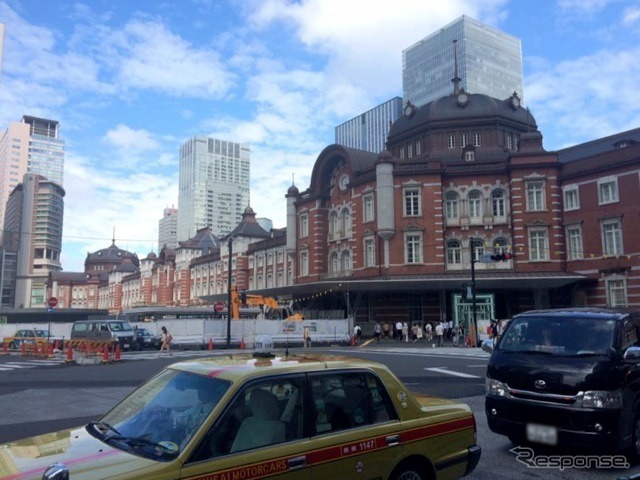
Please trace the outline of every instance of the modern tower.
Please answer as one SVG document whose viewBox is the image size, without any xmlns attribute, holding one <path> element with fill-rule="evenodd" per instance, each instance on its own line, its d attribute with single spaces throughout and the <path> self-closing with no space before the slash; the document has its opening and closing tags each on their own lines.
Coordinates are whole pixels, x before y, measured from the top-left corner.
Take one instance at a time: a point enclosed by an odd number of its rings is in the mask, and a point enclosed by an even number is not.
<svg viewBox="0 0 640 480">
<path fill-rule="evenodd" d="M 165 208 L 163 216 L 159 221 L 158 250 L 162 249 L 165 245 L 170 248 L 174 249 L 178 247 L 177 237 L 178 215 L 178 209 L 173 207 L 169 208 Z"/>
<path fill-rule="evenodd" d="M 4 223 L 6 203 L 12 191 L 22 180 L 25 173 L 33 173 L 41 175 L 61 186 L 63 185 L 64 151 L 64 141 L 59 138 L 59 122 L 25 115 L 20 122 L 12 122 L 6 130 L 0 134 L 0 226 Z"/>
<path fill-rule="evenodd" d="M 501 99 L 507 99 L 516 91 L 520 99 L 524 99 L 523 84 L 522 51 L 520 39 L 466 16 L 463 16 L 408 48 L 402 52 L 403 74 L 403 94 L 405 102 L 409 101 L 417 107 L 453 93 L 451 81 L 454 73 L 454 41 L 457 41 L 458 74 L 461 78 L 460 86 L 469 93 L 474 94 L 478 93 Z"/>
<path fill-rule="evenodd" d="M 380 153 L 385 147 L 390 124 L 396 120 L 402 113 L 402 98 L 398 97 L 394 98 L 336 127 L 335 128 L 335 143 L 344 146 L 376 153 Z"/>
<path fill-rule="evenodd" d="M 65 192 L 59 184 L 37 174 L 29 173 L 24 175 L 22 182 L 12 191 L 7 202 L 3 234 L 3 251 L 17 256 L 15 263 L 11 264 L 16 270 L 11 273 L 9 266 L 3 266 L 3 278 L 15 278 L 14 308 L 46 307 L 46 287 L 50 272 L 61 271 L 60 257 L 62 241 L 62 232 Z M 9 286 L 3 283 L 3 304 L 5 299 L 4 289 Z"/>
<path fill-rule="evenodd" d="M 180 146 L 180 155 L 177 241 L 185 241 L 195 235 L 198 230 L 209 227 L 214 235 L 223 236 L 231 232 L 240 221 L 245 208 L 249 205 L 250 179 L 250 145 L 217 139 L 202 135 L 196 135 Z"/>
</svg>

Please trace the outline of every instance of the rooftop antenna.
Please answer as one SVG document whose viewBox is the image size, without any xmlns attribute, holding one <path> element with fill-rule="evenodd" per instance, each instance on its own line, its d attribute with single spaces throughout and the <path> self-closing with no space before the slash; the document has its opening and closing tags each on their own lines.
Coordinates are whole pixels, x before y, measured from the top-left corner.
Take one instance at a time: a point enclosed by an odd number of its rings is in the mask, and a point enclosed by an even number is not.
<svg viewBox="0 0 640 480">
<path fill-rule="evenodd" d="M 454 95 L 457 95 L 460 91 L 460 85 L 461 79 L 458 75 L 458 71 L 457 48 L 457 40 L 455 39 L 453 40 L 454 50 L 454 78 L 451 79 L 451 81 L 454 85 Z"/>
<path fill-rule="evenodd" d="M 115 226 L 114 224 L 113 228 L 112 245 L 115 246 Z"/>
</svg>

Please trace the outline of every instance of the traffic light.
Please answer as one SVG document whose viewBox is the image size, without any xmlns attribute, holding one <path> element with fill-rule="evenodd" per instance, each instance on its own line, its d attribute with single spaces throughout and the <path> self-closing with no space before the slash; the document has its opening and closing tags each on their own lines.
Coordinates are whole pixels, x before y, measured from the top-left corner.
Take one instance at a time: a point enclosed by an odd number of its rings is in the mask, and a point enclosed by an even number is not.
<svg viewBox="0 0 640 480">
<path fill-rule="evenodd" d="M 511 259 L 513 254 L 509 253 L 496 253 L 492 255 L 491 256 L 491 260 L 494 261 L 506 261 Z"/>
</svg>

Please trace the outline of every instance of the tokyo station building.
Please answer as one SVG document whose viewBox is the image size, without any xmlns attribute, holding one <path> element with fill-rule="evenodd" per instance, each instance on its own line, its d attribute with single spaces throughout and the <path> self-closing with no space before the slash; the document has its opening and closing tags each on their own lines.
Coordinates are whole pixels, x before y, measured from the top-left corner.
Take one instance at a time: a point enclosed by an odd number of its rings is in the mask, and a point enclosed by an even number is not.
<svg viewBox="0 0 640 480">
<path fill-rule="evenodd" d="M 286 193 L 287 228 L 266 231 L 256 223 L 254 210 L 248 206 L 239 225 L 227 238 L 217 239 L 205 228 L 209 242 L 183 242 L 174 250 L 166 248 L 141 260 L 131 273 L 115 267 L 101 282 L 99 304 L 86 306 L 117 312 L 140 306 L 196 306 L 226 299 L 228 277 L 239 289 L 296 301 L 293 307 L 311 318 L 349 315 L 358 323 L 451 320 L 468 325 L 475 296 L 477 319 L 504 319 L 527 309 L 575 306 L 640 306 L 640 129 L 631 130 L 555 152 L 546 151 L 533 114 L 521 106 L 517 93 L 504 100 L 466 92 L 455 85 L 453 94 L 419 107 L 407 103 L 402 116 L 390 126 L 386 150 L 376 154 L 336 145 L 327 146 L 316 159 L 308 189 L 301 191 L 293 184 Z M 67 288 L 61 271 L 50 283 L 50 293 Z"/>
</svg>

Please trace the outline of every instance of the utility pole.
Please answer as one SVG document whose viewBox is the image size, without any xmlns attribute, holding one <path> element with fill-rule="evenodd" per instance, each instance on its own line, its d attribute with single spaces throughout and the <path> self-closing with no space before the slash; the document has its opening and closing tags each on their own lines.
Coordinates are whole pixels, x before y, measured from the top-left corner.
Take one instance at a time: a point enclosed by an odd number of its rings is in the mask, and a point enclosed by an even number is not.
<svg viewBox="0 0 640 480">
<path fill-rule="evenodd" d="M 226 341 L 227 349 L 230 349 L 231 339 L 231 330 L 232 308 L 232 250 L 233 238 L 229 236 L 228 241 L 228 303 L 227 330 L 227 337 Z"/>
</svg>

